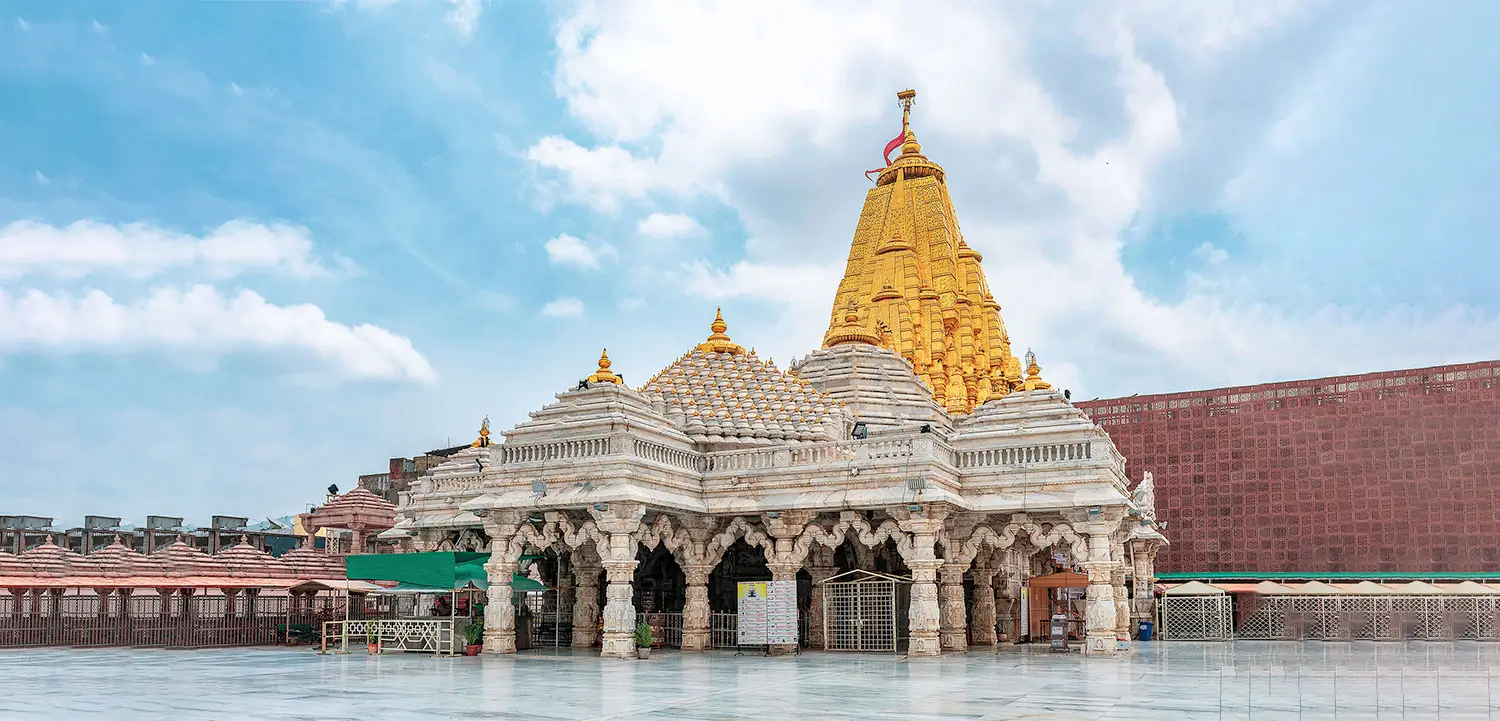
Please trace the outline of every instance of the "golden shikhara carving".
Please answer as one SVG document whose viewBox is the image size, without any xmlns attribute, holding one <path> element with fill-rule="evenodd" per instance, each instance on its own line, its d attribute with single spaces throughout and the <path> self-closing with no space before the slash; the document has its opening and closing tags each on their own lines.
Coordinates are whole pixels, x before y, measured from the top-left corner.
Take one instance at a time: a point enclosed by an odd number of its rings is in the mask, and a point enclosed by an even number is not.
<svg viewBox="0 0 1500 721">
<path fill-rule="evenodd" d="M 850 316 L 856 314 L 876 344 L 893 350 L 908 360 L 938 401 L 953 413 L 968 413 L 988 399 L 1020 390 L 1048 388 L 1040 378 L 1025 379 L 1020 360 L 1013 354 L 999 306 L 991 294 L 981 267 L 981 254 L 967 245 L 961 234 L 942 168 L 925 157 L 908 120 L 915 93 L 908 90 L 898 95 L 903 107 L 904 140 L 900 156 L 879 172 L 876 186 L 868 192 L 851 247 L 845 274 L 835 297 L 824 347 L 851 340 Z"/>
</svg>

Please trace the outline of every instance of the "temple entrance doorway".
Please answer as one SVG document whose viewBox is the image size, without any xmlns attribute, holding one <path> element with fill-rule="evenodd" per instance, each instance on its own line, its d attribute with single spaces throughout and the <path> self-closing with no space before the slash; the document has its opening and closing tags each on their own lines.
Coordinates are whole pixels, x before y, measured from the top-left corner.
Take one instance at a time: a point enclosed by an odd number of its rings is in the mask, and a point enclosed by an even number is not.
<svg viewBox="0 0 1500 721">
<path fill-rule="evenodd" d="M 906 650 L 910 579 L 872 571 L 854 569 L 831 577 L 822 582 L 822 614 L 824 650 L 835 651 L 897 652 Z"/>
<path fill-rule="evenodd" d="M 1032 641 L 1049 638 L 1052 616 L 1060 614 L 1067 618 L 1067 639 L 1082 641 L 1084 634 L 1085 604 L 1088 581 L 1086 574 L 1064 571 L 1031 578 L 1027 583 L 1029 597 L 1028 632 Z"/>
</svg>

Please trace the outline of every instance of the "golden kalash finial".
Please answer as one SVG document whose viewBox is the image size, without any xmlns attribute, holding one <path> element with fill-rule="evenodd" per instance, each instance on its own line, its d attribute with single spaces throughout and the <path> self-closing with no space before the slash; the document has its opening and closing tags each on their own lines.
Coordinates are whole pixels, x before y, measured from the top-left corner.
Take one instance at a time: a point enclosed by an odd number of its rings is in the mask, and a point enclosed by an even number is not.
<svg viewBox="0 0 1500 721">
<path fill-rule="evenodd" d="M 711 326 L 711 334 L 706 341 L 697 346 L 697 350 L 705 352 L 715 352 L 739 355 L 744 353 L 743 347 L 732 342 L 730 338 L 726 333 L 727 325 L 722 318 L 722 309 L 716 309 L 716 317 Z"/>
<path fill-rule="evenodd" d="M 471 447 L 487 447 L 491 444 L 489 424 L 490 422 L 487 416 L 484 416 L 478 437 L 471 445 Z"/>
<path fill-rule="evenodd" d="M 1026 391 L 1037 390 L 1048 390 L 1052 387 L 1040 377 L 1040 367 L 1033 352 L 1029 348 L 1026 354 L 1027 369 L 1026 367 L 1027 376 L 1024 382 L 1024 387 Z"/>
<path fill-rule="evenodd" d="M 844 325 L 832 329 L 825 335 L 824 348 L 850 343 L 863 343 L 876 346 L 880 345 L 880 337 L 865 324 L 860 322 L 857 305 L 851 300 L 846 310 Z"/>
<path fill-rule="evenodd" d="M 596 372 L 586 378 L 587 383 L 610 383 L 619 384 L 622 382 L 619 376 L 610 370 L 612 363 L 607 354 L 607 349 L 604 348 L 598 361 L 598 368 Z"/>
</svg>

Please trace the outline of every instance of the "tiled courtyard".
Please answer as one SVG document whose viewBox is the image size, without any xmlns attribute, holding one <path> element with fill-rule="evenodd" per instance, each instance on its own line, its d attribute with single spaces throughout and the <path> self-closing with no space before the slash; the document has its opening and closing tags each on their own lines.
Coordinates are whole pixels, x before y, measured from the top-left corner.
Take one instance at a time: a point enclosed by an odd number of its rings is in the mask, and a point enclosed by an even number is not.
<svg viewBox="0 0 1500 721">
<path fill-rule="evenodd" d="M 418 655 L 320 655 L 308 649 L 159 650 L 11 650 L 0 652 L 0 718 L 35 719 L 598 719 L 1070 719 L 1500 719 L 1500 644 L 1411 642 L 1406 644 L 1261 642 L 1205 643 L 1142 644 L 1127 658 L 1091 658 L 1049 654 L 1044 647 L 1012 647 L 910 662 L 894 656 L 812 653 L 792 658 L 661 652 L 647 662 L 604 660 L 588 655 L 529 652 L 514 658 L 436 658 Z"/>
</svg>

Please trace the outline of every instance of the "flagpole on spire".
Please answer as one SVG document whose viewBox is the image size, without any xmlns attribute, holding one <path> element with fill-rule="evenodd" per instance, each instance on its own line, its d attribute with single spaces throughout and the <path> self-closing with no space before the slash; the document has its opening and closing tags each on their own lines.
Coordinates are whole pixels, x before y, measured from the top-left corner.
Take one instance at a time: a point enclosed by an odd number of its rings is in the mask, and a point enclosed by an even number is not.
<svg viewBox="0 0 1500 721">
<path fill-rule="evenodd" d="M 898 93 L 898 99 L 903 109 L 903 123 L 902 128 L 903 138 L 909 130 L 909 118 L 911 107 L 913 106 L 916 93 L 914 89 L 906 89 Z"/>
</svg>

